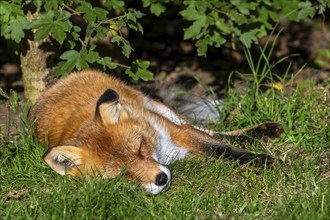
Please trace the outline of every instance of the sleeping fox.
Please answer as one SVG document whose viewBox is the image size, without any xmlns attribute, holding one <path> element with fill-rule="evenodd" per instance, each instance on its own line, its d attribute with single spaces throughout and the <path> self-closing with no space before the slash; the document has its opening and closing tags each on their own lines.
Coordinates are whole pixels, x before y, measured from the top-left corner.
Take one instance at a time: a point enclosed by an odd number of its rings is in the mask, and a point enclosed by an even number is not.
<svg viewBox="0 0 330 220">
<path fill-rule="evenodd" d="M 192 125 L 174 111 L 162 104 L 129 87 L 118 80 L 97 71 L 89 70 L 71 74 L 67 77 L 59 81 L 49 89 L 38 99 L 31 112 L 31 117 L 36 129 L 36 133 L 39 140 L 48 146 L 48 150 L 44 154 L 43 159 L 53 170 L 62 175 L 82 176 L 86 177 L 94 175 L 103 178 L 112 178 L 116 176 L 124 169 L 126 177 L 131 180 L 138 179 L 145 190 L 154 194 L 160 193 L 168 188 L 171 182 L 171 173 L 167 166 L 177 160 L 184 159 L 188 154 L 199 155 L 206 154 L 212 156 L 229 158 L 243 164 L 253 161 L 257 164 L 272 164 L 275 160 L 272 156 L 264 154 L 258 154 L 235 148 L 211 136 L 214 132 L 210 134 L 203 129 Z M 252 128 L 260 133 L 270 128 L 278 135 L 282 130 L 277 123 L 268 123 Z M 232 133 L 219 133 L 225 135 L 242 135 L 242 130 Z"/>
</svg>

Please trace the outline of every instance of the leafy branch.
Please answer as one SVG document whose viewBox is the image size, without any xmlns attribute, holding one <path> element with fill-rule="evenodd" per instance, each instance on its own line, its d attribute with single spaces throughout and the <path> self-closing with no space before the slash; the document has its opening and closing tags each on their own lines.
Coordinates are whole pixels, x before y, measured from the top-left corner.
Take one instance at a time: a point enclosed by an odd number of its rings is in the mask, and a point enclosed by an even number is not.
<svg viewBox="0 0 330 220">
<path fill-rule="evenodd" d="M 322 14 L 330 5 L 329 0 L 318 0 L 314 1 L 308 0 L 292 0 L 288 1 L 276 0 L 260 0 L 256 1 L 242 0 L 221 1 L 215 0 L 184 0 L 180 1 L 172 0 L 172 4 L 179 4 L 181 9 L 180 14 L 184 20 L 190 21 L 190 24 L 184 30 L 184 40 L 192 40 L 196 42 L 197 51 L 199 56 L 206 56 L 208 47 L 219 47 L 231 40 L 231 45 L 235 50 L 237 42 L 241 43 L 245 46 L 249 47 L 254 43 L 258 43 L 258 39 L 266 35 L 268 31 L 273 29 L 274 25 L 283 19 L 287 19 L 293 21 L 307 20 L 312 18 L 317 14 Z M 144 7 L 150 7 L 150 12 L 158 16 L 166 10 L 170 0 L 160 0 L 156 1 L 148 0 L 142 0 Z"/>
<path fill-rule="evenodd" d="M 122 33 L 122 29 L 126 28 L 143 33 L 143 28 L 138 21 L 144 14 L 139 10 L 132 8 L 127 8 L 124 0 L 109 0 L 103 1 L 97 6 L 86 0 L 31 0 L 27 1 L 22 0 L 0 1 L 0 14 L 1 34 L 5 39 L 14 41 L 18 45 L 27 40 L 28 33 L 34 36 L 34 41 L 40 41 L 50 38 L 67 50 L 61 54 L 60 61 L 55 68 L 54 72 L 58 75 L 64 75 L 75 69 L 89 69 L 91 64 L 100 64 L 105 70 L 120 67 L 126 68 L 125 73 L 135 79 L 141 78 L 145 80 L 151 80 L 153 75 L 148 72 L 149 62 L 136 60 L 130 67 L 113 62 L 111 57 L 101 57 L 90 42 L 95 38 L 101 40 L 109 36 L 110 42 L 120 47 L 124 56 L 128 59 L 134 50 L 129 41 Z M 179 7 L 181 18 L 189 22 L 184 31 L 183 39 L 195 41 L 198 55 L 206 56 L 209 47 L 220 47 L 229 41 L 234 49 L 238 42 L 249 48 L 253 43 L 258 43 L 258 39 L 266 35 L 268 31 L 273 29 L 274 25 L 284 18 L 293 21 L 308 20 L 318 14 L 323 14 L 330 5 L 329 0 L 292 0 L 288 1 L 278 0 L 260 0 L 256 1 L 244 0 L 218 1 L 214 0 L 141 0 L 143 7 L 149 8 L 154 15 L 159 16 L 174 5 Z M 80 27 L 71 22 L 72 16 L 80 16 L 86 23 L 86 28 L 83 35 Z M 37 14 L 31 22 L 28 18 L 28 13 Z"/>
<path fill-rule="evenodd" d="M 124 9 L 124 1 L 116 0 L 105 1 L 104 7 L 100 7 L 94 6 L 87 1 L 82 0 L 74 1 L 65 1 L 59 0 L 49 1 L 45 0 L 33 1 L 28 1 L 18 0 L 10 2 L 0 2 L 0 13 L 1 35 L 8 39 L 13 40 L 18 44 L 22 43 L 26 37 L 26 31 L 33 33 L 34 41 L 40 41 L 49 38 L 69 49 L 60 55 L 62 61 L 57 64 L 54 70 L 54 75 L 65 75 L 75 69 L 79 70 L 90 68 L 90 64 L 100 64 L 104 70 L 117 68 L 118 66 L 126 68 L 130 76 L 137 80 L 141 78 L 148 81 L 154 77 L 147 69 L 149 66 L 149 62 L 137 61 L 133 61 L 132 67 L 113 62 L 111 57 L 101 57 L 99 53 L 95 50 L 95 46 L 90 44 L 91 39 L 96 38 L 100 40 L 104 39 L 106 36 L 110 36 L 110 42 L 115 44 L 122 48 L 122 53 L 128 59 L 133 50 L 129 42 L 121 32 L 122 28 L 127 27 L 133 30 L 143 33 L 143 27 L 136 21 L 144 15 L 138 10 L 130 8 Z M 82 17 L 86 23 L 86 32 L 82 38 L 82 31 L 80 27 L 72 23 L 70 19 L 74 15 Z M 37 16 L 30 22 L 25 15 L 32 12 L 24 10 L 26 8 L 35 8 Z M 111 18 L 110 9 L 115 9 L 120 15 Z M 135 65 L 142 62 L 145 65 Z"/>
</svg>

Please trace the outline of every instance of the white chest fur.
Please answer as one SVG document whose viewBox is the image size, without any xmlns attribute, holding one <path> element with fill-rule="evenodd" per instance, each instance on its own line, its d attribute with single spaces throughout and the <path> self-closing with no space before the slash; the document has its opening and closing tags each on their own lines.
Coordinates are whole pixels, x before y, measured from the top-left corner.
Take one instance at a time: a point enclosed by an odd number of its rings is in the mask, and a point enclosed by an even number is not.
<svg viewBox="0 0 330 220">
<path fill-rule="evenodd" d="M 177 160 L 185 158 L 186 156 L 189 152 L 188 150 L 175 145 L 172 141 L 170 136 L 166 128 L 159 125 L 156 121 L 152 121 L 151 123 L 154 128 L 157 132 L 158 133 L 157 146 L 157 150 L 154 156 L 155 160 L 159 162 L 159 163 L 163 165 L 167 165 L 172 163 Z"/>
</svg>

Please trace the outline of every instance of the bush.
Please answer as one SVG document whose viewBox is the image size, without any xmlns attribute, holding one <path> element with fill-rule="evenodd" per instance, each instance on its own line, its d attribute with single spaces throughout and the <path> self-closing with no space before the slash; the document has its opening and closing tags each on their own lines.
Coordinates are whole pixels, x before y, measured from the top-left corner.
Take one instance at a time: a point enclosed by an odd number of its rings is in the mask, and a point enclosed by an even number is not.
<svg viewBox="0 0 330 220">
<path fill-rule="evenodd" d="M 123 65 L 113 62 L 110 56 L 101 57 L 93 45 L 89 43 L 92 38 L 104 39 L 110 32 L 110 39 L 111 43 L 118 45 L 122 48 L 122 54 L 128 59 L 133 50 L 129 42 L 122 33 L 123 27 L 143 33 L 143 27 L 138 23 L 138 19 L 144 15 L 139 9 L 126 7 L 127 2 L 122 0 L 106 0 L 97 2 L 84 0 L 26 0 L 0 1 L 0 14 L 1 36 L 17 45 L 24 44 L 33 33 L 32 41 L 41 41 L 49 38 L 68 49 L 60 55 L 61 61 L 55 66 L 54 73 L 58 75 L 64 75 L 75 69 L 88 69 L 92 63 L 97 63 L 105 69 L 112 69 Z M 190 25 L 184 29 L 184 40 L 194 40 L 199 56 L 206 56 L 208 47 L 219 47 L 230 40 L 233 48 L 240 42 L 249 47 L 261 37 L 266 35 L 268 30 L 273 29 L 273 25 L 285 18 L 294 21 L 309 19 L 318 14 L 322 14 L 330 4 L 327 0 L 306 1 L 294 0 L 289 1 L 283 0 L 260 0 L 256 1 L 240 0 L 223 1 L 215 0 L 142 0 L 143 7 L 148 7 L 153 14 L 159 16 L 168 8 L 174 5 L 179 6 L 182 19 L 189 21 Z M 149 61 L 135 60 L 130 67 L 126 66 L 125 73 L 136 80 L 140 78 L 144 80 L 149 80 L 153 78 L 153 74 L 148 69 Z M 86 23 L 85 31 L 71 21 L 72 16 L 81 16 Z"/>
</svg>

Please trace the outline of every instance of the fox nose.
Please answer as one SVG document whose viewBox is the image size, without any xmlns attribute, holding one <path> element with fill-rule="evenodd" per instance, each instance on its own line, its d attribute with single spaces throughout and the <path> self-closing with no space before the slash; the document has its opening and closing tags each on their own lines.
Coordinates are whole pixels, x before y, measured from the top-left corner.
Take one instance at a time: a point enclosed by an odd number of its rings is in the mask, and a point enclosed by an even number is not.
<svg viewBox="0 0 330 220">
<path fill-rule="evenodd" d="M 159 173 L 156 177 L 155 184 L 158 186 L 162 186 L 166 184 L 167 184 L 168 180 L 168 177 L 166 173 L 163 172 Z"/>
</svg>

